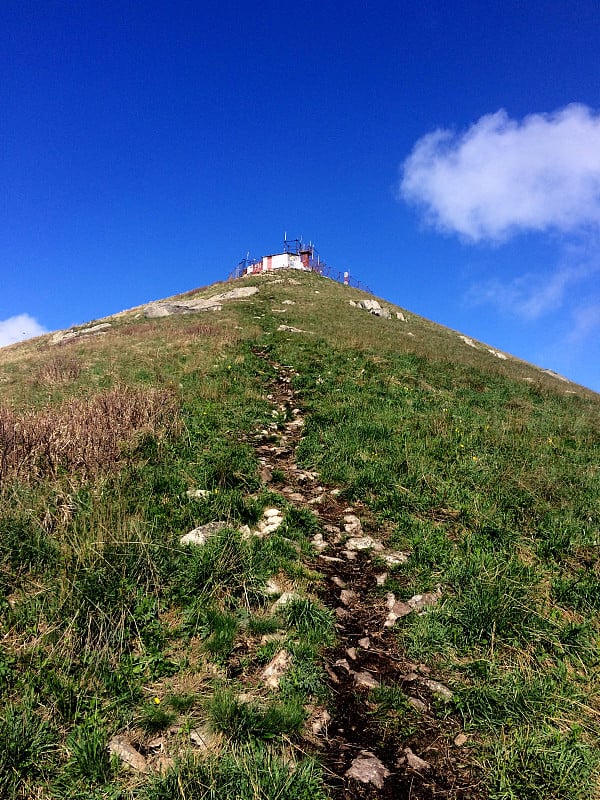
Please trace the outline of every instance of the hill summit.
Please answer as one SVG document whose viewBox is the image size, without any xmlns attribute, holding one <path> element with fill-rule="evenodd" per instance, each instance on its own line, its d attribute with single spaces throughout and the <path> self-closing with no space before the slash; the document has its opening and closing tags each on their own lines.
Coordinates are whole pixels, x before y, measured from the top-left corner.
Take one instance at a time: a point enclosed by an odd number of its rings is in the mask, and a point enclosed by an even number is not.
<svg viewBox="0 0 600 800">
<path fill-rule="evenodd" d="M 600 609 L 599 397 L 588 390 L 378 298 L 309 271 L 279 269 L 186 293 L 0 350 L 0 566 L 2 614 L 0 787 L 5 797 L 223 798 L 566 798 L 596 797 L 598 786 L 598 613 Z"/>
</svg>

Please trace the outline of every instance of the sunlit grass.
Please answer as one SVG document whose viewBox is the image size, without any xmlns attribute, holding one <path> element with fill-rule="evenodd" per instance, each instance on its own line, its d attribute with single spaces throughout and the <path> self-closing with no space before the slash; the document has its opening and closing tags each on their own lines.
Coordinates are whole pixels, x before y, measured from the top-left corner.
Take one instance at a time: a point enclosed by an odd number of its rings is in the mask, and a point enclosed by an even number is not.
<svg viewBox="0 0 600 800">
<path fill-rule="evenodd" d="M 150 320 L 126 312 L 103 337 L 50 347 L 48 337 L 0 351 L 0 602 L 2 606 L 0 786 L 7 796 L 134 796 L 143 800 L 188 796 L 217 797 L 221 780 L 241 797 L 325 797 L 319 771 L 309 759 L 291 765 L 285 742 L 298 739 L 309 703 L 329 701 L 321 652 L 335 640 L 334 617 L 311 593 L 318 576 L 301 563 L 320 524 L 317 515 L 291 506 L 262 484 L 251 436 L 273 420 L 269 383 L 276 371 L 255 349 L 298 372 L 293 384 L 306 416 L 296 460 L 319 473 L 319 482 L 340 488 L 344 503 L 364 502 L 393 545 L 412 554 L 389 578 L 399 598 L 441 587 L 440 603 L 399 626 L 399 641 L 409 659 L 435 665 L 454 689 L 454 702 L 442 712 L 454 714 L 483 743 L 477 753 L 493 799 L 593 797 L 600 704 L 598 686 L 600 403 L 593 394 L 558 382 L 533 367 L 468 347 L 454 333 L 407 313 L 408 321 L 378 319 L 349 305 L 360 294 L 326 279 L 301 274 L 299 284 L 250 279 L 262 288 L 252 301 L 223 307 L 224 312 Z M 174 727 L 185 732 L 197 724 L 201 708 L 228 745 L 222 759 L 185 760 L 165 775 L 132 783 L 106 759 L 106 738 L 136 726 L 147 737 Z M 416 721 L 397 686 L 384 686 L 374 698 L 374 713 L 399 730 L 411 731 Z M 276 697 L 254 692 L 257 673 L 281 647 L 293 658 Z M 239 528 L 254 525 L 269 504 L 283 508 L 285 524 L 268 539 L 247 538 Z M 228 525 L 203 548 L 180 546 L 180 536 L 195 527 L 218 519 Z M 289 581 L 300 597 L 275 613 L 264 587 L 274 575 Z M 276 332 L 282 322 L 311 332 L 303 335 Z M 286 474 L 279 470 L 271 486 L 280 491 Z M 188 498 L 188 489 L 206 490 L 202 498 Z"/>
</svg>

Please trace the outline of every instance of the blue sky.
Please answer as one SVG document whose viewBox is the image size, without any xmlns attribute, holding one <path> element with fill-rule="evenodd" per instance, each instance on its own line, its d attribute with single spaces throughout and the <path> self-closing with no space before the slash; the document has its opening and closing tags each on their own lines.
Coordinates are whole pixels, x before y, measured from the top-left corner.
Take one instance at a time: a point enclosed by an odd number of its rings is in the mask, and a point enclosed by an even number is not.
<svg viewBox="0 0 600 800">
<path fill-rule="evenodd" d="M 363 281 L 380 297 L 600 391 L 600 61 L 597 50 L 600 10 L 598 2 L 515 2 L 305 2 L 287 3 L 113 2 L 4 0 L 0 9 L 0 345 L 42 330 L 63 328 L 226 277 L 248 250 L 256 257 L 280 250 L 283 232 L 313 240 L 328 264 Z"/>
</svg>

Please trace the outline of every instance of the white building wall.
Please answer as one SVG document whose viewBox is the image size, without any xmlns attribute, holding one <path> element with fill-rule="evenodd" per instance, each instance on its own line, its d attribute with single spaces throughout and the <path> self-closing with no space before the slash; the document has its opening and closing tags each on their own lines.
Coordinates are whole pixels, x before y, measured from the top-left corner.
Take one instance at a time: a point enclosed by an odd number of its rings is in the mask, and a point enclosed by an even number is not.
<svg viewBox="0 0 600 800">
<path fill-rule="evenodd" d="M 288 253 L 282 253 L 263 257 L 262 261 L 257 263 L 246 270 L 246 274 L 255 274 L 262 271 L 268 271 L 285 268 L 304 269 L 300 255 Z"/>
</svg>

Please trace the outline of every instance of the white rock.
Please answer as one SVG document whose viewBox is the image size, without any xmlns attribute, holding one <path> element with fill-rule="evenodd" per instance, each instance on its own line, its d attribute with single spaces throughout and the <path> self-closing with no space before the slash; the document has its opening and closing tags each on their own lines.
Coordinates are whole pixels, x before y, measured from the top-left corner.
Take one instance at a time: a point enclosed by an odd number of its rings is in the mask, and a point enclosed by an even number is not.
<svg viewBox="0 0 600 800">
<path fill-rule="evenodd" d="M 189 489 L 186 493 L 187 497 L 194 499 L 202 499 L 207 497 L 212 493 L 208 490 L 202 489 Z"/>
<path fill-rule="evenodd" d="M 404 564 L 408 559 L 410 555 L 409 553 L 397 551 L 391 551 L 382 555 L 381 558 L 390 566 L 394 566 Z"/>
<path fill-rule="evenodd" d="M 267 519 L 269 519 L 273 517 L 281 517 L 282 513 L 279 509 L 275 508 L 268 508 L 263 512 L 263 516 Z"/>
<path fill-rule="evenodd" d="M 299 329 L 293 326 L 282 325 L 281 324 L 277 329 L 278 332 L 303 333 L 312 333 L 312 332 Z"/>
<path fill-rule="evenodd" d="M 283 593 L 275 602 L 271 607 L 271 612 L 274 613 L 275 612 L 289 603 L 297 599 L 299 599 L 299 595 L 297 593 L 288 591 Z"/>
<path fill-rule="evenodd" d="M 363 299 L 358 302 L 358 307 L 371 312 L 381 309 L 381 307 L 378 301 L 374 300 L 367 299 Z"/>
<path fill-rule="evenodd" d="M 379 551 L 383 550 L 383 545 L 380 541 L 368 536 L 363 536 L 361 537 L 353 537 L 347 540 L 345 543 L 346 548 L 351 551 L 374 549 L 375 551 Z"/>
<path fill-rule="evenodd" d="M 287 672 L 292 662 L 292 655 L 285 650 L 280 650 L 263 670 L 261 674 L 261 677 L 268 688 L 274 689 L 279 687 L 281 677 Z"/>
<path fill-rule="evenodd" d="M 346 533 L 353 534 L 358 534 L 362 533 L 362 526 L 360 520 L 356 515 L 352 514 L 346 514 L 343 519 L 344 525 L 344 529 Z"/>
<path fill-rule="evenodd" d="M 202 546 L 213 536 L 228 525 L 228 523 L 223 521 L 215 521 L 196 528 L 184 535 L 180 539 L 180 544 L 183 545 L 191 544 L 197 546 Z"/>
<path fill-rule="evenodd" d="M 281 595 L 282 591 L 281 587 L 277 583 L 274 579 L 269 579 L 266 584 L 265 589 L 265 593 L 269 595 Z"/>
<path fill-rule="evenodd" d="M 430 689 L 435 694 L 445 701 L 450 701 L 453 697 L 452 691 L 445 685 L 437 681 L 426 678 L 421 678 L 420 683 Z"/>
</svg>

